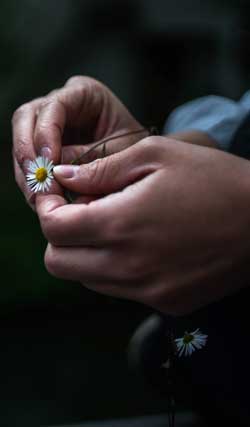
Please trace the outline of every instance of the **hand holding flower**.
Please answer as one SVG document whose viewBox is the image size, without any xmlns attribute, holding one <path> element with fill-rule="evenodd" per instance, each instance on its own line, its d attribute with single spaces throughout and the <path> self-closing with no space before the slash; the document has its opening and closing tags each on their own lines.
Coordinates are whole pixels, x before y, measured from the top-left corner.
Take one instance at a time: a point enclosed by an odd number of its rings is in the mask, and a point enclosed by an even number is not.
<svg viewBox="0 0 250 427">
<path fill-rule="evenodd" d="M 27 103 L 18 108 L 13 116 L 13 158 L 17 183 L 30 204 L 34 204 L 35 196 L 27 184 L 25 177 L 29 171 L 30 162 L 41 156 L 53 161 L 54 164 L 62 163 L 69 163 L 80 156 L 101 139 L 142 129 L 142 127 L 121 102 L 105 85 L 89 77 L 76 76 L 69 79 L 62 88 L 54 90 L 47 95 Z M 108 155 L 117 152 L 129 146 L 148 134 L 145 129 L 145 133 L 135 134 L 116 139 L 108 144 Z M 102 156 L 102 146 L 92 151 L 84 161 L 90 161 Z M 62 188 L 54 183 L 49 190 L 53 193 L 62 194 Z"/>
<path fill-rule="evenodd" d="M 149 137 L 123 151 L 81 166 L 57 166 L 54 170 L 55 179 L 67 189 L 98 198 L 90 203 L 77 203 L 69 205 L 61 195 L 37 196 L 37 210 L 43 231 L 49 242 L 45 257 L 46 266 L 51 273 L 61 278 L 80 281 L 86 286 L 101 293 L 139 301 L 166 313 L 181 314 L 189 312 L 218 299 L 245 285 L 243 272 L 249 274 L 249 239 L 245 236 L 249 228 L 250 194 L 250 169 L 247 161 L 219 151 L 158 137 Z"/>
</svg>

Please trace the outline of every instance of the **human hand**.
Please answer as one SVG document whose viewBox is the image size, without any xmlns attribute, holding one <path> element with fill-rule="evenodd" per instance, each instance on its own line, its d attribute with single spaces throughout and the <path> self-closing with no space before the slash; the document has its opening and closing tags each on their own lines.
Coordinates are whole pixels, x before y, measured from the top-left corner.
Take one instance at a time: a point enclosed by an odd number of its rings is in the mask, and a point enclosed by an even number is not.
<svg viewBox="0 0 250 427">
<path fill-rule="evenodd" d="M 217 148 L 219 149 L 218 143 L 205 132 L 197 130 L 185 130 L 187 131 L 182 131 L 171 134 L 168 135 L 169 138 L 189 143 L 196 145 L 204 146 L 212 148 Z"/>
<path fill-rule="evenodd" d="M 60 278 L 79 281 L 88 287 L 101 293 L 138 301 L 169 314 L 184 314 L 216 300 L 244 285 L 242 274 L 249 271 L 249 264 L 250 170 L 248 161 L 210 148 L 206 148 L 158 137 L 149 137 L 123 151 L 81 166 L 56 167 L 54 171 L 57 181 L 70 190 L 101 197 L 87 204 L 67 204 L 63 197 L 57 195 L 37 196 L 37 209 L 43 231 L 49 242 L 45 256 L 45 263 L 49 272 Z M 63 177 L 63 170 L 69 177 Z M 70 171 L 75 173 L 70 178 Z"/>
<path fill-rule="evenodd" d="M 88 77 L 75 76 L 69 79 L 63 87 L 50 93 L 46 96 L 34 100 L 19 107 L 13 116 L 13 153 L 16 181 L 30 204 L 34 204 L 35 194 L 30 191 L 26 183 L 25 175 L 28 168 L 28 163 L 39 155 L 45 156 L 55 163 L 69 163 L 89 149 L 94 142 L 106 137 L 137 130 L 143 128 L 112 92 L 100 82 Z M 107 145 L 108 155 L 121 150 L 142 138 L 143 134 L 120 138 Z M 91 152 L 85 162 L 100 157 L 101 147 Z M 50 192 L 62 194 L 61 188 L 54 182 Z"/>
</svg>

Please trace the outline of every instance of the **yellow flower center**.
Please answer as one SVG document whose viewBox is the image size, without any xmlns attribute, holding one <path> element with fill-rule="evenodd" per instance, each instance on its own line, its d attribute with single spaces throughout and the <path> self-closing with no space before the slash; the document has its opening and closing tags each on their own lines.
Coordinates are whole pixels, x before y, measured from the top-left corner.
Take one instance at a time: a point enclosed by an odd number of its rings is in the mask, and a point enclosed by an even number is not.
<svg viewBox="0 0 250 427">
<path fill-rule="evenodd" d="M 46 179 L 48 175 L 46 168 L 42 167 L 41 167 L 37 169 L 35 174 L 36 178 L 36 180 L 40 182 L 44 182 Z"/>
<path fill-rule="evenodd" d="M 193 342 L 194 336 L 191 334 L 185 333 L 183 339 L 184 344 L 189 344 L 192 340 Z"/>
</svg>

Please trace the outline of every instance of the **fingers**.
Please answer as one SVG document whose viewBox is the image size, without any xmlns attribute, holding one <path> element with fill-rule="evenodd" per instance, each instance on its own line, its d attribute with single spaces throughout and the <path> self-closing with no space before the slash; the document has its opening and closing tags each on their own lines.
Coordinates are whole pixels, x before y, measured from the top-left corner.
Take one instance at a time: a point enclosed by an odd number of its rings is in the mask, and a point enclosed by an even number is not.
<svg viewBox="0 0 250 427">
<path fill-rule="evenodd" d="M 54 195 L 38 195 L 36 201 L 36 207 L 42 229 L 47 240 L 55 246 L 75 246 L 88 245 L 99 246 L 109 242 L 115 240 L 115 233 L 117 220 L 114 217 L 114 213 L 112 208 L 96 201 L 89 204 L 66 204 L 65 200 L 62 196 Z"/>
<path fill-rule="evenodd" d="M 27 185 L 25 177 L 22 170 L 19 165 L 15 157 L 13 159 L 15 175 L 16 181 L 19 187 L 24 194 L 27 202 L 34 211 L 35 211 L 35 194 L 31 191 Z"/>
<path fill-rule="evenodd" d="M 30 161 L 36 158 L 38 154 L 50 158 L 58 158 L 59 155 L 45 149 L 41 151 L 36 151 L 36 148 L 34 144 L 34 135 L 37 122 L 38 112 L 45 98 L 39 98 L 29 103 L 25 104 L 14 112 L 12 121 L 13 127 L 13 158 L 16 181 L 30 206 L 35 210 L 35 195 L 28 186 L 26 180 L 26 175 L 29 171 L 29 167 Z M 62 195 L 62 189 L 54 180 L 49 192 L 54 192 Z"/>
<path fill-rule="evenodd" d="M 68 280 L 79 281 L 83 283 L 88 282 L 90 288 L 96 288 L 96 283 L 100 292 L 100 288 L 104 283 L 115 284 L 119 293 L 119 285 L 123 284 L 124 288 L 136 283 L 139 288 L 141 280 L 145 281 L 151 274 L 152 268 L 149 270 L 145 264 L 143 257 L 138 257 L 136 253 L 131 256 L 131 248 L 129 254 L 127 250 L 117 250 L 117 248 L 102 247 L 98 248 L 94 247 L 60 247 L 54 246 L 49 243 L 45 255 L 45 264 L 49 272 L 56 277 Z M 133 286 L 132 292 L 135 293 L 136 291 Z M 126 270 L 124 267 L 126 264 Z"/>
<path fill-rule="evenodd" d="M 24 161 L 35 159 L 36 155 L 35 150 L 33 144 L 33 138 L 36 121 L 36 114 L 38 106 L 40 105 L 41 99 L 37 99 L 33 101 L 24 105 L 17 109 L 13 116 L 12 120 L 13 142 L 13 155 L 16 160 L 22 169 L 25 169 Z"/>
<path fill-rule="evenodd" d="M 66 108 L 62 102 L 58 100 L 57 101 L 50 97 L 43 105 L 40 109 L 35 128 L 34 135 L 34 148 L 37 154 L 43 155 L 54 162 L 55 164 L 60 162 L 61 156 L 62 137 L 64 129 L 66 122 L 66 116 L 67 112 Z"/>
<path fill-rule="evenodd" d="M 137 129 L 128 131 L 124 130 L 119 131 L 114 133 L 108 137 L 95 142 L 83 145 L 82 143 L 79 145 L 67 145 L 63 147 L 62 152 L 62 163 L 71 163 L 73 162 L 77 164 L 88 163 L 98 158 L 102 158 L 109 155 L 122 151 L 128 148 L 147 136 L 148 136 L 149 130 L 138 127 Z"/>
<path fill-rule="evenodd" d="M 40 109 L 35 129 L 34 142 L 34 146 L 37 153 L 44 152 L 51 153 L 47 156 L 57 164 L 61 158 L 61 151 L 63 136 L 67 129 L 74 129 L 75 133 L 83 128 L 86 134 L 92 133 L 94 138 L 98 137 L 98 132 L 101 137 L 104 130 L 98 131 L 98 121 L 103 111 L 105 99 L 105 92 L 106 88 L 98 82 L 93 79 L 85 77 L 81 81 L 81 85 L 72 84 L 68 84 L 63 88 L 49 95 Z"/>
<path fill-rule="evenodd" d="M 13 137 L 14 141 L 13 154 L 19 167 L 15 166 L 16 179 L 19 186 L 24 193 L 27 200 L 33 203 L 35 198 L 28 188 L 25 179 L 28 169 L 29 161 L 40 155 L 47 157 L 56 164 L 61 162 L 62 157 L 65 163 L 72 161 L 72 153 L 75 158 L 81 156 L 83 150 L 77 145 L 73 149 L 73 154 L 70 147 L 62 147 L 64 143 L 71 144 L 80 144 L 90 141 L 95 142 L 109 135 L 115 136 L 123 131 L 136 129 L 140 126 L 116 97 L 111 93 L 107 87 L 92 78 L 76 76 L 70 79 L 63 88 L 51 92 L 46 97 L 40 98 L 24 105 L 17 110 L 13 117 Z M 108 144 L 108 150 L 105 154 L 111 154 L 127 147 L 139 138 L 132 135 L 131 139 L 123 138 Z M 87 154 L 83 161 L 88 162 L 103 156 L 102 147 L 99 147 Z M 63 194 L 61 187 L 54 181 L 49 193 Z M 88 202 L 93 200 L 93 194 L 86 193 Z M 94 144 L 90 144 L 85 148 L 90 149 Z M 76 199 L 78 204 L 80 199 Z"/>
<path fill-rule="evenodd" d="M 31 102 L 25 104 L 17 109 L 13 116 L 12 122 L 13 126 L 13 153 L 22 169 L 25 169 L 24 162 L 33 159 L 38 155 L 44 155 L 52 160 L 56 163 L 60 161 L 62 140 L 62 136 L 66 126 L 75 128 L 86 127 L 91 128 L 98 138 L 98 129 L 95 128 L 96 123 L 103 109 L 106 88 L 98 82 L 92 79 L 84 77 L 80 86 L 69 85 L 64 88 L 52 92 L 46 97 L 37 99 Z M 102 136 L 102 128 L 99 136 Z"/>
<path fill-rule="evenodd" d="M 27 201 L 34 211 L 35 208 L 34 203 L 35 199 L 34 195 L 27 185 L 25 175 L 27 174 L 29 162 L 36 157 L 33 142 L 34 129 L 36 124 L 37 110 L 42 99 L 37 99 L 27 104 L 25 104 L 16 111 L 13 116 L 12 122 L 13 144 L 13 151 L 12 149 L 14 167 L 16 182 L 23 193 Z"/>
<path fill-rule="evenodd" d="M 68 189 L 75 192 L 83 194 L 105 194 L 121 190 L 121 189 L 155 171 L 160 167 L 161 152 L 160 147 L 160 137 L 150 137 L 141 141 L 128 149 L 101 159 L 98 159 L 90 163 L 81 166 L 67 165 L 59 165 L 54 168 L 54 175 L 59 183 Z"/>
<path fill-rule="evenodd" d="M 119 234 L 117 215 L 117 210 L 125 197 L 112 199 L 112 204 L 109 199 L 103 197 L 93 202 L 93 196 L 99 196 L 116 192 L 154 172 L 160 168 L 161 162 L 161 140 L 164 138 L 156 137 L 147 138 L 126 150 L 102 159 L 98 159 L 88 164 L 80 166 L 62 165 L 54 167 L 54 176 L 62 186 L 76 193 L 83 194 L 83 198 L 77 197 L 75 206 L 71 205 L 57 211 L 46 221 L 46 214 L 42 208 L 39 215 L 45 218 L 42 222 L 44 232 L 49 241 L 56 245 L 62 246 L 94 244 L 95 245 L 114 242 Z M 82 202 L 90 205 L 86 206 L 79 204 Z"/>
<path fill-rule="evenodd" d="M 74 248 L 56 247 L 49 244 L 45 254 L 45 264 L 48 271 L 53 275 L 59 278 L 76 281 L 97 281 L 110 279 L 114 274 L 112 265 L 114 265 L 114 254 L 106 249 L 98 249 L 90 247 L 79 248 L 73 247 Z"/>
</svg>

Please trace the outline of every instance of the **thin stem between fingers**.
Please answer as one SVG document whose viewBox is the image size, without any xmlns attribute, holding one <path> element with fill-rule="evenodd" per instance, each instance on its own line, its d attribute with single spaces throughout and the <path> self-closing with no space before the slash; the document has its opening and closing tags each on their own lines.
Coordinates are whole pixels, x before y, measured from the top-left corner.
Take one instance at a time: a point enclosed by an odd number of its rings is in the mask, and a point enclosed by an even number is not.
<svg viewBox="0 0 250 427">
<path fill-rule="evenodd" d="M 153 129 L 142 128 L 135 131 L 132 131 L 105 138 L 99 141 L 88 150 L 78 157 L 71 162 L 72 165 L 76 164 L 80 161 L 92 151 L 103 144 L 105 146 L 107 142 L 123 137 L 138 134 L 147 131 L 150 133 L 148 134 L 152 134 L 153 130 Z M 104 150 L 105 153 L 106 149 L 106 147 Z"/>
</svg>

